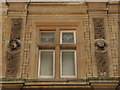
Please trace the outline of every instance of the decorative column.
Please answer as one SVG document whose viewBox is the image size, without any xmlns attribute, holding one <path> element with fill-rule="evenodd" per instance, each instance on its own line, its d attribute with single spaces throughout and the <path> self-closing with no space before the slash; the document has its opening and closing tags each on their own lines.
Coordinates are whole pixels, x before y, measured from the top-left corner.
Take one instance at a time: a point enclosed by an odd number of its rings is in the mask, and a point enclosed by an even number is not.
<svg viewBox="0 0 120 90">
<path fill-rule="evenodd" d="M 107 77 L 111 75 L 109 75 L 110 71 L 110 62 L 111 60 L 109 56 L 110 55 L 109 52 L 109 48 L 108 46 L 109 42 L 108 27 L 107 14 L 106 3 L 97 3 L 93 2 L 95 3 L 88 3 L 89 8 L 88 10 L 89 14 L 90 26 L 90 30 L 91 44 L 91 48 L 92 60 L 93 76 L 94 77 Z"/>
<path fill-rule="evenodd" d="M 23 70 L 22 66 L 24 53 L 23 54 L 24 50 L 24 46 L 25 34 L 27 15 L 27 6 L 26 8 L 27 3 L 26 2 L 16 3 L 12 3 L 10 2 L 7 4 L 9 9 L 8 8 L 7 15 L 7 27 L 6 31 L 8 36 L 7 41 L 5 60 L 6 60 L 5 65 L 6 65 L 5 72 L 6 70 L 5 77 L 8 78 L 13 78 L 13 79 L 17 78 L 21 78 L 22 76 L 22 68 Z M 11 6 L 13 7 L 15 8 L 11 8 Z"/>
</svg>

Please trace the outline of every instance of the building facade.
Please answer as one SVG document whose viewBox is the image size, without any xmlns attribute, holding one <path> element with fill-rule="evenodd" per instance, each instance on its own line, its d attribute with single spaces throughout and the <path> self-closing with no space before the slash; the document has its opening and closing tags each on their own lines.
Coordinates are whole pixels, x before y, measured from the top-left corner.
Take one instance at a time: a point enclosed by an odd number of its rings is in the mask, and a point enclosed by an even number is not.
<svg viewBox="0 0 120 90">
<path fill-rule="evenodd" d="M 50 3 L 48 2 L 44 3 L 36 2 L 6 2 L 2 4 L 2 77 L 1 81 L 3 90 L 9 89 L 13 90 L 13 87 L 15 90 L 34 89 L 40 90 L 43 89 L 72 89 L 76 90 L 78 89 L 83 90 L 81 89 L 88 90 L 86 89 L 93 90 L 119 90 L 119 75 L 120 77 L 119 71 L 118 46 L 118 34 L 120 22 L 119 19 L 119 2 L 58 2 L 60 3 L 54 2 Z"/>
</svg>

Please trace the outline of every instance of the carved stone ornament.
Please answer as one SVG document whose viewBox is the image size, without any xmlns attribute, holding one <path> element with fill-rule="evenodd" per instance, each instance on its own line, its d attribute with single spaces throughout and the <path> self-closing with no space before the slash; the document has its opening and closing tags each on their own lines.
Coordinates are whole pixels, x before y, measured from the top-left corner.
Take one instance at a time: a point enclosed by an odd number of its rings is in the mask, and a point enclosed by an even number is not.
<svg viewBox="0 0 120 90">
<path fill-rule="evenodd" d="M 7 59 L 7 68 L 6 77 L 8 78 L 12 78 L 16 77 L 16 75 L 19 69 L 18 70 L 19 63 L 20 51 L 16 52 L 13 53 L 9 52 L 7 54 L 8 61 Z"/>
<path fill-rule="evenodd" d="M 95 35 L 95 39 L 99 39 L 100 38 L 105 39 L 105 35 L 104 28 L 105 30 L 104 25 L 104 18 L 93 18 L 94 28 Z"/>
<path fill-rule="evenodd" d="M 21 41 L 20 43 L 21 37 L 22 23 L 22 19 L 20 18 L 14 18 L 16 19 L 11 19 L 11 30 L 10 39 L 8 45 L 7 58 L 6 56 L 7 60 L 7 64 L 6 77 L 8 78 L 12 78 L 16 77 L 19 69 L 19 65 L 20 53 Z"/>
<path fill-rule="evenodd" d="M 96 39 L 95 42 L 95 46 L 96 50 L 101 51 L 106 51 L 107 44 L 105 40 L 103 39 Z"/>
<path fill-rule="evenodd" d="M 9 45 L 10 51 L 15 51 L 19 49 L 21 44 L 20 45 L 20 41 L 19 38 L 14 38 L 10 40 Z"/>
<path fill-rule="evenodd" d="M 104 24 L 104 18 L 93 18 L 94 31 L 95 39 L 95 45 L 94 43 L 95 49 L 95 56 L 97 64 L 97 68 L 98 76 L 101 77 L 108 77 L 109 75 L 109 63 L 108 65 L 109 61 L 108 63 L 108 57 L 107 44 L 105 40 L 105 24 L 104 26 L 105 22 Z"/>
<path fill-rule="evenodd" d="M 96 60 L 97 62 L 98 74 L 99 77 L 108 77 L 109 76 L 108 72 L 109 74 L 108 61 L 108 52 L 95 52 Z"/>
<path fill-rule="evenodd" d="M 22 19 L 12 19 L 12 25 L 11 29 L 14 30 L 20 30 L 21 29 Z"/>
</svg>

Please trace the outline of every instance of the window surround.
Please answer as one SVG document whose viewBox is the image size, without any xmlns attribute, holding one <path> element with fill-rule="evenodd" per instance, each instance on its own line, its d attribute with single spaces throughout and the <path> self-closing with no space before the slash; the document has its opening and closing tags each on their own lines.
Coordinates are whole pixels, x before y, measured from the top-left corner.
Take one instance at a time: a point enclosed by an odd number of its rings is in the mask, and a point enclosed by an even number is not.
<svg viewBox="0 0 120 90">
<path fill-rule="evenodd" d="M 63 80 L 61 79 L 67 78 L 65 79 L 70 78 L 77 78 L 77 66 L 78 66 L 76 62 L 76 58 L 74 61 L 75 61 L 75 75 L 73 76 L 63 77 L 65 76 L 61 77 L 61 68 L 60 64 L 61 60 L 61 56 L 60 53 L 61 55 L 61 50 L 72 50 L 76 51 L 77 50 L 77 46 L 76 42 L 77 44 L 77 40 L 76 36 L 77 38 L 76 34 L 77 36 L 76 31 L 77 33 L 79 23 L 63 23 L 65 24 L 61 23 L 56 23 L 58 24 L 54 23 L 45 23 L 43 24 L 45 25 L 41 25 L 44 23 L 40 24 L 38 26 L 38 32 L 37 34 L 39 37 L 37 37 L 38 41 L 37 45 L 38 47 L 38 54 L 39 52 L 39 51 L 44 50 L 54 50 L 55 52 L 55 56 L 54 58 L 58 59 L 54 61 L 56 62 L 55 63 L 54 66 L 55 64 L 54 68 L 55 67 L 53 71 L 55 72 L 53 74 L 55 75 L 52 77 L 48 77 L 48 81 L 50 79 L 58 79 L 56 78 Z M 44 45 L 39 42 L 40 41 L 40 33 L 38 33 L 42 31 L 47 32 L 47 31 L 51 31 L 51 32 L 53 31 L 55 35 L 55 43 L 53 44 L 44 44 Z M 60 39 L 61 41 L 60 37 L 61 39 L 61 34 L 62 30 L 64 32 L 73 32 L 74 34 L 73 33 L 74 37 L 74 42 L 76 43 L 61 44 Z M 39 71 L 37 75 L 36 76 L 38 77 L 36 78 L 43 79 L 47 79 L 47 77 L 45 77 L 37 76 L 39 75 Z M 39 64 L 37 70 L 41 68 L 40 67 Z M 40 56 L 41 55 L 37 55 L 38 57 L 39 58 Z M 78 55 L 75 55 L 75 59 L 76 57 Z M 39 62 L 41 60 L 37 61 Z M 58 65 L 58 67 L 55 66 Z M 58 55 L 57 53 L 58 51 Z"/>
<path fill-rule="evenodd" d="M 51 50 L 47 49 L 49 50 L 39 50 L 39 55 L 38 68 L 39 66 L 38 71 L 38 78 L 54 78 L 55 76 L 55 50 Z M 41 61 L 41 52 L 44 51 L 53 51 L 53 75 L 51 76 L 44 76 L 40 75 L 40 71 L 41 65 L 40 67 Z"/>
<path fill-rule="evenodd" d="M 61 50 L 60 57 L 60 77 L 63 78 L 76 78 L 77 76 L 77 66 L 76 59 L 77 61 L 76 56 L 76 50 L 71 50 L 65 49 L 67 50 Z M 62 53 L 63 51 L 68 52 L 69 52 L 73 51 L 74 53 L 74 60 L 75 64 L 74 62 L 75 66 L 74 69 L 75 67 L 75 75 L 73 76 L 63 76 L 62 73 Z"/>
</svg>

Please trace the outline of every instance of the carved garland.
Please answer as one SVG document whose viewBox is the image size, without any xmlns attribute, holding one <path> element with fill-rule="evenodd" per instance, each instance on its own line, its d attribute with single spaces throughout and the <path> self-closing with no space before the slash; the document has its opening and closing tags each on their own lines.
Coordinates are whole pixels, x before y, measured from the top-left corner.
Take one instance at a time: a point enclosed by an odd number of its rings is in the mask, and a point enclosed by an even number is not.
<svg viewBox="0 0 120 90">
<path fill-rule="evenodd" d="M 18 18 L 20 19 L 11 19 L 11 31 L 10 40 L 8 45 L 7 58 L 7 64 L 6 77 L 11 78 L 16 77 L 19 67 L 17 66 L 19 66 L 20 52 L 21 43 L 20 42 L 20 37 L 22 26 L 22 19 Z"/>
<path fill-rule="evenodd" d="M 104 25 L 104 18 L 93 18 L 94 26 L 94 30 L 95 34 L 94 32 L 95 38 L 95 55 L 97 63 L 98 75 L 100 77 L 105 77 L 109 76 L 109 71 L 108 58 L 107 43 L 105 40 L 105 33 L 104 28 L 105 30 Z"/>
</svg>

